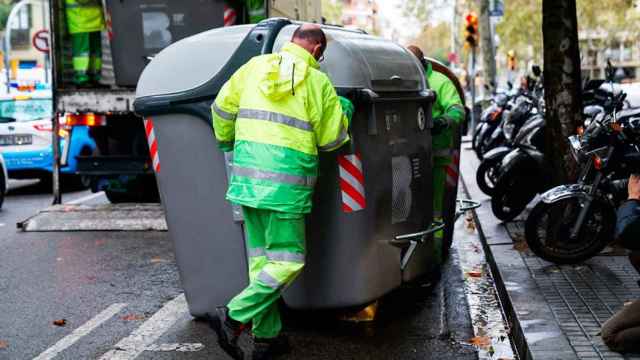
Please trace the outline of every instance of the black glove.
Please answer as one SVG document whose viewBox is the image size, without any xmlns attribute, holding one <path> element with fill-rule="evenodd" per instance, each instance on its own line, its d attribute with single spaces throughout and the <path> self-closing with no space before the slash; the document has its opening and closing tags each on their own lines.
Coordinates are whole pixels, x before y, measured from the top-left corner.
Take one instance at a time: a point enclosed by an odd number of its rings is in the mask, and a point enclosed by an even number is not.
<svg viewBox="0 0 640 360">
<path fill-rule="evenodd" d="M 438 135 L 442 133 L 442 132 L 450 127 L 449 121 L 447 118 L 443 117 L 438 117 L 434 119 L 433 118 L 433 123 L 432 134 L 434 135 Z"/>
</svg>

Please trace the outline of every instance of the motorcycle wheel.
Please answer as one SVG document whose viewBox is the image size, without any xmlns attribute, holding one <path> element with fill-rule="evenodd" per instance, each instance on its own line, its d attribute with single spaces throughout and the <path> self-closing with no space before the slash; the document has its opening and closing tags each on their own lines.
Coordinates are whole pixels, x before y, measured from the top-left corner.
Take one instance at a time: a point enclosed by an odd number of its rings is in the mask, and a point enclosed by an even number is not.
<svg viewBox="0 0 640 360">
<path fill-rule="evenodd" d="M 493 190 L 491 202 L 492 211 L 497 218 L 504 222 L 511 221 L 524 211 L 529 202 L 535 197 L 536 193 L 534 189 L 538 186 L 532 182 L 531 177 L 526 177 L 526 174 L 518 174 L 515 170 L 508 173 L 501 174 Z"/>
<path fill-rule="evenodd" d="M 613 239 L 614 225 L 616 220 L 615 209 L 605 202 L 600 200 L 594 200 L 576 239 L 570 241 L 570 233 L 582 208 L 581 198 L 572 197 L 559 200 L 551 204 L 542 202 L 538 203 L 531 212 L 525 224 L 525 238 L 530 249 L 538 256 L 545 260 L 559 264 L 573 264 L 582 262 L 600 253 Z"/>
<path fill-rule="evenodd" d="M 484 159 L 479 166 L 476 173 L 476 181 L 481 191 L 487 195 L 492 196 L 494 192 L 496 182 L 497 182 L 499 173 L 499 169 L 502 161 L 502 157 L 500 158 Z"/>
</svg>

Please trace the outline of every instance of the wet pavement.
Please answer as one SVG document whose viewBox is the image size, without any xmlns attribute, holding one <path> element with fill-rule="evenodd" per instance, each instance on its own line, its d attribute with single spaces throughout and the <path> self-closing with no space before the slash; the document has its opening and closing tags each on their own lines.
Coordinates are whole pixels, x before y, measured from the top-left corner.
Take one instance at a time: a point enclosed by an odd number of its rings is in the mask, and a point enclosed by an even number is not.
<svg viewBox="0 0 640 360">
<path fill-rule="evenodd" d="M 225 359 L 215 342 L 215 336 L 205 323 L 192 319 L 183 296 L 168 233 L 151 231 L 119 232 L 18 232 L 14 225 L 50 204 L 51 196 L 32 185 L 9 194 L 0 217 L 0 266 L 0 359 Z M 291 338 L 295 350 L 283 359 L 476 359 L 497 359 L 509 345 L 508 339 L 499 339 L 505 328 L 495 294 L 491 296 L 492 281 L 488 271 L 482 276 L 468 276 L 474 269 L 484 267 L 481 252 L 471 258 L 460 255 L 459 249 L 480 249 L 476 235 L 458 230 L 451 258 L 444 266 L 440 282 L 400 289 L 379 300 L 377 319 L 373 322 L 354 323 L 337 320 L 342 312 L 304 312 L 284 310 L 285 331 Z M 85 191 L 65 194 L 65 202 L 81 199 L 80 203 L 99 204 L 105 199 Z M 467 299 L 478 311 L 470 314 Z M 476 306 L 487 301 L 486 296 L 493 297 L 486 306 Z M 249 347 L 249 338 L 242 338 L 243 346 Z M 478 295 L 485 296 L 484 300 L 476 300 Z M 508 354 L 504 359 L 514 359 Z"/>
<path fill-rule="evenodd" d="M 514 341 L 522 359 L 566 360 L 575 359 L 640 359 L 640 354 L 621 354 L 610 351 L 600 338 L 600 328 L 605 321 L 629 301 L 640 298 L 640 288 L 637 282 L 640 276 L 629 262 L 625 251 L 606 249 L 601 254 L 581 264 L 559 266 L 540 259 L 527 248 L 524 238 L 523 220 L 527 215 L 521 215 L 515 222 L 503 224 L 491 214 L 489 197 L 481 193 L 475 182 L 475 170 L 479 162 L 470 150 L 466 149 L 462 155 L 462 175 L 468 195 L 486 205 L 475 213 L 474 219 L 480 223 L 480 233 L 495 277 L 500 298 L 504 305 L 506 316 L 511 324 Z"/>
</svg>

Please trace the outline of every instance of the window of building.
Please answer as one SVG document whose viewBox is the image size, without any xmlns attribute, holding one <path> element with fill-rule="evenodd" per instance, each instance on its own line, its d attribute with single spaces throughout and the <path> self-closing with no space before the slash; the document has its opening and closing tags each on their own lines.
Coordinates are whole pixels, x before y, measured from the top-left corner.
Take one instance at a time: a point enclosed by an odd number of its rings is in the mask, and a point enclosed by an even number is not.
<svg viewBox="0 0 640 360">
<path fill-rule="evenodd" d="M 11 30 L 11 43 L 13 48 L 20 49 L 25 49 L 31 47 L 31 38 L 30 34 L 31 24 L 31 5 L 28 5 L 21 8 L 14 18 L 12 24 L 10 24 Z"/>
</svg>

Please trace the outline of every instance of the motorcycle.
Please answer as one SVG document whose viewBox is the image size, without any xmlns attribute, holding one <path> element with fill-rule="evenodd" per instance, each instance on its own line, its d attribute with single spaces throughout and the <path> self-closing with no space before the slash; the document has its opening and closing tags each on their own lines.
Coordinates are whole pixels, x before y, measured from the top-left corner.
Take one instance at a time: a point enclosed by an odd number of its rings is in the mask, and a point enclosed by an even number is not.
<svg viewBox="0 0 640 360">
<path fill-rule="evenodd" d="M 619 110 L 624 102 L 625 94 L 612 95 L 615 106 L 612 114 L 600 113 L 587 127 L 581 136 L 570 136 L 569 141 L 574 159 L 583 166 L 576 184 L 559 186 L 548 191 L 541 196 L 541 200 L 532 210 L 525 223 L 525 235 L 529 248 L 538 256 L 549 261 L 562 264 L 578 263 L 596 255 L 612 240 L 616 218 L 616 208 L 627 196 L 627 179 L 630 173 L 640 172 L 640 109 Z"/>
<path fill-rule="evenodd" d="M 531 200 L 539 193 L 547 189 L 551 178 L 544 165 L 545 161 L 544 150 L 544 133 L 545 121 L 543 115 L 537 114 L 520 130 L 514 142 L 514 148 L 502 158 L 498 169 L 499 176 L 495 183 L 491 201 L 492 211 L 497 218 L 503 221 L 511 221 L 523 211 Z"/>
<path fill-rule="evenodd" d="M 503 162 L 504 158 L 516 148 L 520 147 L 531 151 L 532 147 L 533 136 L 542 136 L 540 125 L 544 127 L 544 122 L 540 120 L 539 114 L 544 113 L 544 101 L 542 97 L 542 91 L 538 92 L 540 98 L 537 102 L 537 107 L 527 109 L 528 117 L 521 127 L 511 124 L 511 115 L 506 115 L 503 127 L 507 139 L 507 143 L 486 153 L 476 173 L 476 181 L 480 189 L 489 196 L 495 195 L 495 186 L 506 166 Z M 583 112 L 584 123 L 588 125 L 596 115 L 610 109 L 610 92 L 601 88 L 603 80 L 591 80 L 584 83 L 583 90 L 584 107 Z M 500 214 L 500 218 L 510 220 L 512 216 L 498 209 L 503 204 L 496 204 L 496 212 Z M 512 140 L 514 132 L 518 134 L 523 131 L 527 134 L 519 136 Z M 522 160 L 514 154 L 512 159 Z M 531 98 L 528 105 L 535 100 L 537 98 Z M 534 140 L 541 144 L 542 138 Z M 536 135 L 527 133 L 536 131 Z M 544 165 L 540 173 L 544 171 Z M 545 182 L 543 186 L 549 186 Z M 537 145 L 532 148 L 539 148 Z M 496 203 L 502 201 L 498 199 Z"/>
<path fill-rule="evenodd" d="M 541 91 L 535 91 L 533 95 L 523 94 L 516 99 L 511 110 L 505 111 L 500 129 L 500 135 L 505 139 L 485 153 L 479 166 L 476 173 L 476 181 L 481 191 L 490 196 L 494 195 L 495 184 L 500 176 L 500 171 L 502 162 L 505 156 L 511 152 L 519 140 L 518 136 L 521 130 L 525 128 L 531 131 L 532 127 L 526 127 L 529 122 L 536 121 L 535 117 L 544 111 L 544 102 L 542 98 L 542 94 L 541 85 L 536 85 Z"/>
</svg>

